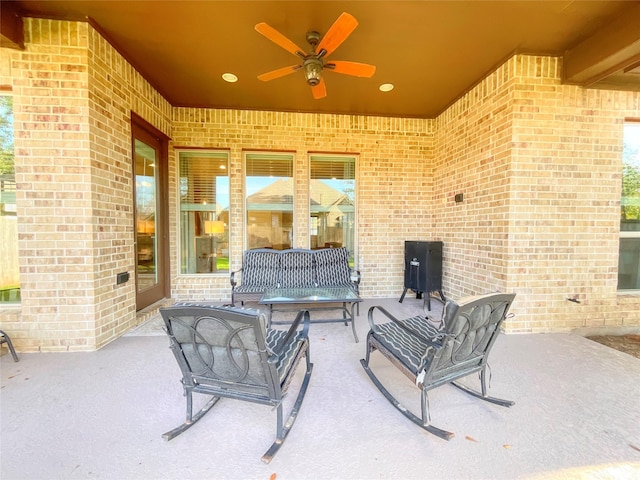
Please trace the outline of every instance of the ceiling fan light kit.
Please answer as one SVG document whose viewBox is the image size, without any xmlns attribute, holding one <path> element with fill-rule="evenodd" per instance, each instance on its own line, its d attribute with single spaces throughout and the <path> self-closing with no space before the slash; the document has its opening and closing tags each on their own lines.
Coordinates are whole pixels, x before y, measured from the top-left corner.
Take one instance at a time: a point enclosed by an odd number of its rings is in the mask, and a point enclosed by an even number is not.
<svg viewBox="0 0 640 480">
<path fill-rule="evenodd" d="M 312 87 L 312 94 L 315 99 L 326 97 L 326 88 L 322 73 L 324 69 L 331 70 L 336 73 L 365 78 L 370 78 L 375 72 L 376 67 L 372 65 L 346 61 L 335 61 L 327 62 L 326 58 L 342 44 L 358 25 L 357 21 L 351 14 L 343 12 L 320 40 L 320 33 L 313 31 L 307 32 L 306 39 L 311 47 L 311 53 L 306 54 L 302 49 L 274 28 L 265 23 L 260 23 L 255 26 L 255 30 L 284 49 L 302 59 L 302 64 L 282 68 L 261 74 L 257 78 L 262 81 L 268 81 L 288 75 L 299 70 L 303 70 L 307 84 Z"/>
<path fill-rule="evenodd" d="M 323 67 L 322 61 L 318 59 L 314 58 L 310 58 L 303 61 L 303 67 L 307 83 L 311 86 L 316 86 L 320 82 L 321 74 Z"/>
</svg>

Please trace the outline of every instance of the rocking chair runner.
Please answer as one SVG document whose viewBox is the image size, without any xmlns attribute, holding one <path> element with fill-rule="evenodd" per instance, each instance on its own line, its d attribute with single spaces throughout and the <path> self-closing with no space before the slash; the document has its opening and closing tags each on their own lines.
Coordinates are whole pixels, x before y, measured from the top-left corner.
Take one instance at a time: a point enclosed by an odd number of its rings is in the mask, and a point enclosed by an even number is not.
<svg viewBox="0 0 640 480">
<path fill-rule="evenodd" d="M 186 399 L 186 419 L 185 423 L 164 434 L 163 438 L 170 440 L 195 424 L 223 397 L 274 406 L 277 410 L 277 435 L 275 441 L 261 459 L 268 464 L 282 445 L 295 421 L 307 389 L 313 366 L 310 362 L 308 334 L 310 317 L 307 311 L 300 312 L 288 331 L 265 329 L 265 316 L 256 309 L 187 304 L 177 304 L 172 307 L 160 309 L 170 341 L 171 348 L 182 371 L 182 382 Z M 306 372 L 297 397 L 287 421 L 283 422 L 283 397 L 302 357 L 306 357 Z M 193 392 L 212 395 L 208 403 L 197 413 L 192 413 L 192 396 Z M 297 330 L 302 321 L 303 330 Z"/>
<path fill-rule="evenodd" d="M 513 406 L 514 402 L 487 396 L 486 373 L 488 355 L 498 335 L 502 324 L 516 294 L 491 294 L 464 299 L 459 304 L 449 299 L 445 304 L 440 325 L 434 325 L 433 320 L 420 315 L 400 321 L 379 305 L 369 308 L 368 317 L 371 329 L 368 334 L 366 359 L 361 360 L 364 369 L 379 390 L 402 414 L 424 429 L 446 440 L 451 439 L 455 434 L 430 425 L 427 392 L 439 386 L 450 383 L 474 396 L 502 406 Z M 373 372 L 369 366 L 370 354 L 377 349 L 417 385 L 421 392 L 421 419 L 412 413 L 390 394 Z M 458 379 L 480 371 L 481 393 L 454 382 Z M 386 316 L 391 322 L 376 324 L 373 318 L 376 310 Z"/>
</svg>

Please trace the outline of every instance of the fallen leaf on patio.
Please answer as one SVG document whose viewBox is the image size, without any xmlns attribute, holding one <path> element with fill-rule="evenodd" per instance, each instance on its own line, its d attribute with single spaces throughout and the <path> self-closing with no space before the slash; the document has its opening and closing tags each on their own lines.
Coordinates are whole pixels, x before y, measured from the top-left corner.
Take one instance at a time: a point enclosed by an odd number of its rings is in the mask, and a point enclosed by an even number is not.
<svg viewBox="0 0 640 480">
<path fill-rule="evenodd" d="M 629 444 L 629 446 L 635 450 L 640 451 L 640 448 L 632 444 Z"/>
<path fill-rule="evenodd" d="M 276 473 L 272 473 L 269 480 L 276 480 Z"/>
<path fill-rule="evenodd" d="M 507 449 L 511 448 L 511 445 L 507 444 L 505 444 L 504 443 L 503 448 Z"/>
<path fill-rule="evenodd" d="M 477 443 L 478 443 L 478 441 L 472 437 L 470 436 L 466 436 L 465 438 L 470 441 Z"/>
</svg>

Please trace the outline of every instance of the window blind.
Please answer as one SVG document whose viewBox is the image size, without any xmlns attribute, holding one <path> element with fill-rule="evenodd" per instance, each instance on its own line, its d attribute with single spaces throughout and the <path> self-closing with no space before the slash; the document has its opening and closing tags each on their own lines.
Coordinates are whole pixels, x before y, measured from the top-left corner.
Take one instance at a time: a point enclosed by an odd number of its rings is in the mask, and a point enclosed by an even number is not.
<svg viewBox="0 0 640 480">
<path fill-rule="evenodd" d="M 228 177 L 228 152 L 179 152 L 180 194 L 181 204 L 209 204 L 215 206 L 216 198 L 216 187 L 218 177 Z"/>
<path fill-rule="evenodd" d="M 269 177 L 293 177 L 293 155 L 279 154 L 255 153 L 247 153 L 245 159 L 246 176 Z"/>
<path fill-rule="evenodd" d="M 316 155 L 310 157 L 310 179 L 355 179 L 355 166 L 356 162 L 354 157 L 322 156 L 314 156 Z"/>
</svg>

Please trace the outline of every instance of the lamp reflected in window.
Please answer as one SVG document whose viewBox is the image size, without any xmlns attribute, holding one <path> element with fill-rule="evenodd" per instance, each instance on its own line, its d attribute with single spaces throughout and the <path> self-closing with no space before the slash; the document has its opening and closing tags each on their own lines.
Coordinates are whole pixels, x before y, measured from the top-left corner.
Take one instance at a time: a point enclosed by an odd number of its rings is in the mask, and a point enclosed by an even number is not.
<svg viewBox="0 0 640 480">
<path fill-rule="evenodd" d="M 206 220 L 204 226 L 204 230 L 206 235 L 210 236 L 211 240 L 211 253 L 209 259 L 210 272 L 217 272 L 217 235 L 223 233 L 224 233 L 224 222 L 216 220 Z"/>
</svg>

